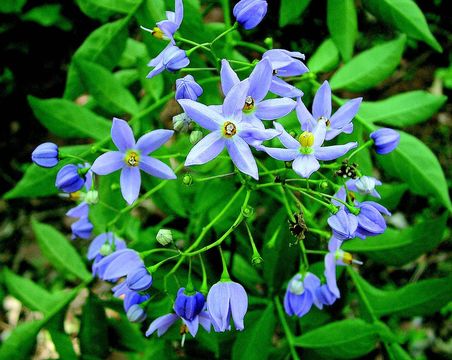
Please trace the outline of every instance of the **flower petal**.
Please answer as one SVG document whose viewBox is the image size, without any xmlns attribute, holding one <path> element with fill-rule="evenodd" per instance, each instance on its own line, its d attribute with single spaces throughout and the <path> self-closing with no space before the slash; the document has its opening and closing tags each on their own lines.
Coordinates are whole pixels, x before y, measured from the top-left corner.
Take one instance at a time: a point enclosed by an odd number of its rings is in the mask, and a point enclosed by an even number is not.
<svg viewBox="0 0 452 360">
<path fill-rule="evenodd" d="M 255 113 L 258 118 L 264 120 L 275 120 L 285 116 L 291 112 L 295 107 L 297 103 L 293 100 L 289 98 L 280 98 L 276 99 L 271 99 L 265 100 L 261 102 L 257 105 L 256 113 Z"/>
<path fill-rule="evenodd" d="M 221 62 L 222 65 L 220 73 L 221 79 L 221 83 L 223 94 L 226 96 L 229 92 L 232 87 L 239 83 L 240 83 L 240 79 L 232 68 L 227 60 L 223 59 Z"/>
<path fill-rule="evenodd" d="M 324 81 L 324 82 L 317 91 L 313 101 L 313 113 L 314 119 L 319 119 L 320 117 L 324 117 L 328 120 L 331 116 L 332 109 L 331 94 L 331 89 L 328 81 Z"/>
<path fill-rule="evenodd" d="M 277 122 L 273 122 L 273 124 L 276 130 L 280 132 L 280 134 L 278 137 L 281 142 L 286 148 L 291 149 L 296 149 L 298 150 L 300 146 L 300 143 L 288 133 L 287 132 L 282 125 Z"/>
<path fill-rule="evenodd" d="M 220 282 L 213 285 L 209 291 L 207 298 L 207 309 L 210 315 L 214 328 L 216 332 L 224 332 L 229 326 L 229 306 L 230 296 L 229 287 L 224 285 L 225 283 Z"/>
<path fill-rule="evenodd" d="M 229 119 L 233 119 L 237 117 L 237 114 L 240 114 L 241 119 L 242 109 L 243 109 L 248 92 L 249 88 L 249 80 L 244 80 L 236 85 L 229 91 L 224 100 L 223 107 L 223 114 L 224 118 Z"/>
<path fill-rule="evenodd" d="M 326 131 L 326 122 L 322 120 L 321 121 L 317 121 L 317 125 L 315 127 L 313 131 L 314 139 L 314 147 L 320 147 L 323 143 L 325 139 Z"/>
<path fill-rule="evenodd" d="M 141 178 L 140 171 L 138 167 L 133 167 L 125 166 L 121 172 L 120 181 L 121 191 L 124 198 L 128 204 L 132 204 L 138 197 L 140 190 L 141 182 Z"/>
<path fill-rule="evenodd" d="M 292 165 L 293 170 L 299 175 L 304 178 L 309 178 L 313 172 L 317 171 L 320 167 L 320 165 L 315 156 L 311 155 L 301 155 L 303 156 L 298 156 L 294 161 Z"/>
<path fill-rule="evenodd" d="M 148 156 L 145 156 L 140 158 L 139 168 L 149 174 L 156 177 L 163 179 L 176 179 L 177 177 L 171 168 L 167 165 L 161 161 Z"/>
<path fill-rule="evenodd" d="M 209 130 L 214 131 L 219 129 L 224 123 L 226 121 L 222 115 L 205 105 L 194 101 L 189 99 L 180 99 L 178 101 L 188 116 L 202 127 Z"/>
<path fill-rule="evenodd" d="M 211 324 L 211 319 L 208 312 L 204 311 L 200 313 L 198 317 L 200 325 L 208 332 L 210 332 Z"/>
<path fill-rule="evenodd" d="M 120 169 L 125 166 L 124 157 L 124 153 L 117 151 L 110 151 L 112 152 L 107 152 L 99 156 L 94 162 L 90 170 L 99 175 L 104 175 L 109 174 Z"/>
<path fill-rule="evenodd" d="M 151 323 L 148 329 L 144 335 L 149 336 L 157 330 L 157 333 L 159 337 L 165 333 L 169 328 L 178 318 L 179 317 L 175 314 L 167 314 L 156 319 Z"/>
<path fill-rule="evenodd" d="M 275 94 L 284 97 L 296 98 L 301 97 L 303 96 L 303 92 L 299 89 L 294 86 L 289 84 L 276 76 L 273 76 L 272 81 L 270 88 L 270 91 Z"/>
<path fill-rule="evenodd" d="M 131 128 L 126 121 L 122 120 L 123 119 L 114 118 L 111 130 L 111 136 L 112 140 L 117 147 L 120 151 L 124 152 L 129 149 L 132 149 L 135 145 L 135 139 Z"/>
<path fill-rule="evenodd" d="M 175 0 L 175 23 L 179 26 L 181 25 L 183 18 L 184 13 L 183 0 Z"/>
<path fill-rule="evenodd" d="M 241 137 L 237 136 L 233 136 L 229 141 L 226 141 L 226 146 L 233 162 L 241 172 L 249 175 L 255 179 L 258 179 L 258 170 L 256 162 L 248 145 Z"/>
<path fill-rule="evenodd" d="M 187 327 L 191 335 L 194 337 L 196 336 L 199 326 L 199 317 L 197 316 L 192 320 L 190 321 L 183 318 L 182 319 L 183 322 Z"/>
<path fill-rule="evenodd" d="M 174 133 L 174 131 L 172 130 L 158 129 L 160 130 L 155 130 L 147 133 L 139 138 L 136 144 L 136 148 L 140 151 L 141 155 L 147 155 L 160 147 L 169 140 Z"/>
<path fill-rule="evenodd" d="M 301 97 L 298 97 L 297 100 L 296 111 L 297 117 L 301 125 L 301 128 L 305 131 L 312 131 L 312 129 L 314 129 L 317 124 L 316 120 L 313 117 L 304 104 L 301 99 Z"/>
<path fill-rule="evenodd" d="M 262 146 L 258 146 L 257 150 L 262 151 L 264 151 L 273 158 L 277 160 L 286 161 L 292 161 L 300 155 L 298 149 L 292 149 L 274 148 Z"/>
<path fill-rule="evenodd" d="M 273 76 L 272 71 L 272 66 L 268 58 L 263 58 L 256 66 L 252 72 L 249 78 L 250 87 L 248 93 L 248 95 L 252 97 L 256 103 L 257 103 L 264 99 L 268 92 L 272 81 Z"/>
<path fill-rule="evenodd" d="M 318 160 L 322 160 L 326 161 L 330 160 L 334 160 L 342 156 L 352 149 L 357 147 L 357 143 L 355 142 L 351 142 L 344 145 L 340 145 L 321 147 L 316 149 L 315 152 L 315 156 Z"/>
<path fill-rule="evenodd" d="M 248 308 L 248 298 L 245 290 L 241 284 L 233 282 L 228 282 L 230 293 L 230 305 L 231 313 L 234 323 L 236 330 L 244 330 L 244 325 L 243 320 Z"/>
<path fill-rule="evenodd" d="M 84 217 L 88 217 L 89 211 L 89 205 L 85 202 L 83 202 L 71 209 L 66 213 L 66 216 L 78 218 Z"/>
<path fill-rule="evenodd" d="M 185 163 L 186 167 L 187 166 L 202 164 L 210 161 L 216 157 L 221 153 L 225 146 L 226 139 L 222 137 L 221 131 L 214 131 L 206 136 L 197 143 L 191 150 L 187 156 Z"/>
<path fill-rule="evenodd" d="M 327 284 L 327 285 L 332 293 L 338 298 L 340 297 L 340 292 L 337 286 L 336 275 L 336 262 L 334 256 L 334 254 L 330 253 L 328 253 L 325 257 L 325 269 L 324 274 L 326 278 Z"/>
<path fill-rule="evenodd" d="M 362 100 L 361 96 L 360 98 L 356 98 L 351 100 L 347 102 L 343 105 L 332 115 L 330 119 L 332 127 L 339 129 L 344 127 L 350 123 L 353 119 L 357 113 Z"/>
</svg>

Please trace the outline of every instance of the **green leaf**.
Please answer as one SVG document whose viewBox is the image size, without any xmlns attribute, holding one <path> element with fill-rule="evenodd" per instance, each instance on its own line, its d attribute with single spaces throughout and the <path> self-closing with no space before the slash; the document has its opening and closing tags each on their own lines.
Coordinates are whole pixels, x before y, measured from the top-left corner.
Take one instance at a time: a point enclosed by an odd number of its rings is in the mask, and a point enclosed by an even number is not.
<svg viewBox="0 0 452 360">
<path fill-rule="evenodd" d="M 127 26 L 129 22 L 130 18 L 125 18 L 102 26 L 90 34 L 74 54 L 73 59 L 85 59 L 100 65 L 109 70 L 113 69 L 118 62 L 126 46 L 128 35 L 128 31 Z M 70 64 L 64 95 L 64 98 L 73 100 L 82 94 L 84 89 L 74 64 Z"/>
<path fill-rule="evenodd" d="M 309 70 L 314 73 L 327 72 L 332 70 L 336 68 L 339 63 L 339 52 L 332 39 L 325 39 L 319 47 L 315 52 L 310 58 L 307 63 Z"/>
<path fill-rule="evenodd" d="M 354 278 L 359 284 L 372 307 L 374 313 L 378 316 L 382 316 L 395 314 L 408 317 L 416 316 L 420 316 L 432 314 L 441 309 L 445 305 L 452 300 L 452 276 L 446 278 L 425 280 L 410 284 L 395 290 L 381 290 L 376 288 L 370 284 L 358 275 Z"/>
<path fill-rule="evenodd" d="M 384 100 L 373 102 L 362 102 L 360 107 L 359 114 L 367 121 L 394 127 L 403 127 L 417 124 L 429 120 L 443 106 L 447 99 L 447 96 L 438 96 L 422 90 L 417 90 L 396 95 Z"/>
<path fill-rule="evenodd" d="M 28 322 L 18 325 L 4 341 L 0 349 L 0 359 L 4 359 L 25 360 L 30 359 L 31 354 L 34 349 L 37 335 L 46 322 L 43 320 L 34 321 Z"/>
<path fill-rule="evenodd" d="M 79 336 L 80 340 L 80 349 L 83 357 L 106 358 L 108 354 L 108 342 L 107 319 L 104 308 L 97 297 L 90 293 L 83 307 L 81 320 L 81 324 Z"/>
<path fill-rule="evenodd" d="M 87 90 L 104 110 L 114 114 L 122 114 L 125 112 L 131 114 L 136 114 L 138 111 L 138 106 L 136 100 L 128 90 L 115 78 L 113 74 L 103 67 L 94 63 L 82 60 L 76 60 L 75 65 L 83 84 Z"/>
<path fill-rule="evenodd" d="M 248 313 L 245 319 L 245 331 L 238 333 L 232 349 L 232 360 L 261 360 L 269 358 L 269 354 L 272 347 L 272 339 L 276 322 L 274 311 L 274 307 L 271 302 L 264 311 L 254 311 Z"/>
<path fill-rule="evenodd" d="M 411 227 L 401 230 L 388 229 L 381 235 L 367 238 L 366 241 L 355 239 L 345 242 L 342 247 L 345 251 L 363 253 L 378 262 L 388 265 L 401 266 L 416 259 L 423 254 L 436 248 L 442 241 L 449 213 L 445 212 L 440 218 L 421 222 Z"/>
<path fill-rule="evenodd" d="M 412 360 L 412 358 L 399 344 L 395 343 L 391 343 L 386 347 L 389 357 L 390 360 Z"/>
<path fill-rule="evenodd" d="M 328 0 L 327 7 L 327 24 L 332 39 L 339 50 L 344 61 L 347 62 L 352 58 L 355 40 L 356 40 L 358 32 L 357 18 L 357 14 L 354 0 Z"/>
<path fill-rule="evenodd" d="M 347 319 L 326 325 L 304 334 L 294 339 L 294 344 L 297 346 L 314 350 L 321 355 L 329 358 L 346 359 L 356 358 L 365 355 L 374 349 L 378 338 L 378 329 L 374 326 L 359 319 Z"/>
<path fill-rule="evenodd" d="M 431 195 L 435 197 L 447 208 L 452 212 L 452 205 L 449 197 L 446 179 L 438 160 L 431 150 L 423 143 L 415 137 L 404 132 L 400 131 L 401 138 L 398 147 L 389 154 L 377 156 L 378 160 L 386 172 L 403 180 L 408 184 L 411 192 L 424 196 Z"/>
<path fill-rule="evenodd" d="M 43 168 L 31 163 L 26 170 L 24 175 L 14 188 L 3 195 L 3 199 L 9 199 L 29 197 L 42 197 L 57 194 L 58 190 L 55 186 L 55 181 L 57 173 L 61 167 L 70 162 L 66 161 L 61 161 L 58 165 L 53 168 Z M 91 146 L 85 145 L 81 145 L 79 146 L 63 147 L 59 149 L 65 153 L 76 155 L 86 151 Z"/>
<path fill-rule="evenodd" d="M 406 36 L 400 36 L 398 39 L 376 46 L 357 55 L 335 73 L 331 79 L 330 83 L 332 90 L 343 89 L 355 92 L 363 91 L 373 87 L 391 75 L 400 63 L 406 40 Z"/>
<path fill-rule="evenodd" d="M 22 16 L 22 20 L 27 21 L 32 21 L 37 23 L 45 27 L 56 26 L 63 30 L 68 31 L 72 29 L 72 23 L 66 18 L 61 14 L 62 4 L 49 4 L 36 7 L 32 9 Z"/>
<path fill-rule="evenodd" d="M 68 273 L 75 276 L 84 281 L 88 281 L 91 279 L 91 275 L 87 270 L 80 256 L 74 248 L 63 235 L 51 226 L 32 220 L 32 227 L 40 248 L 43 253 L 52 264 L 64 274 Z"/>
<path fill-rule="evenodd" d="M 300 22 L 300 18 L 302 14 L 309 5 L 312 0 L 299 0 L 295 1 L 291 0 L 282 0 L 280 5 L 279 22 L 279 27 L 283 27 L 289 24 L 297 24 Z"/>
<path fill-rule="evenodd" d="M 29 96 L 28 101 L 37 119 L 50 131 L 54 134 L 64 138 L 93 138 L 97 140 L 102 140 L 109 136 L 111 123 L 87 109 L 77 105 L 70 101 L 63 99 L 47 99 L 45 100 Z"/>
<path fill-rule="evenodd" d="M 379 203 L 384 206 L 389 210 L 394 210 L 398 205 L 401 199 L 404 194 L 408 189 L 408 185 L 405 183 L 386 183 L 376 188 L 381 196 Z"/>
<path fill-rule="evenodd" d="M 83 13 L 92 18 L 100 20 L 105 21 L 113 15 L 116 14 L 128 14 L 135 6 L 141 2 L 141 0 L 76 0 L 77 3 Z"/>
<path fill-rule="evenodd" d="M 56 350 L 58 353 L 61 359 L 76 360 L 78 359 L 73 346 L 70 336 L 63 332 L 64 331 L 60 331 L 53 329 L 49 329 L 50 334 Z"/>
<path fill-rule="evenodd" d="M 24 5 L 26 4 L 27 0 L 3 0 L 1 1 L 0 2 L 0 13 L 20 13 Z"/>
<path fill-rule="evenodd" d="M 15 297 L 27 307 L 35 311 L 40 311 L 45 313 L 51 311 L 54 303 L 54 299 L 51 293 L 34 283 L 32 280 L 24 278 L 15 274 L 5 267 L 3 274 L 6 287 L 7 286 L 9 293 Z"/>
<path fill-rule="evenodd" d="M 415 39 L 423 41 L 439 52 L 442 52 L 442 47 L 434 37 L 429 28 L 426 19 L 414 0 L 363 0 L 363 4 L 370 12 L 381 20 L 391 25 Z"/>
</svg>

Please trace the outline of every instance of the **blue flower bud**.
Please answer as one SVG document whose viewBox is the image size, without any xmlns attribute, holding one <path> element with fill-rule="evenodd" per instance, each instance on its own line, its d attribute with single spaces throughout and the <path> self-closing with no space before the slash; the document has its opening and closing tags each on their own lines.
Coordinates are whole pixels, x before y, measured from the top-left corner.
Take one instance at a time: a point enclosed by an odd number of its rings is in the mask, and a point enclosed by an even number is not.
<svg viewBox="0 0 452 360">
<path fill-rule="evenodd" d="M 387 154 L 393 151 L 398 145 L 400 141 L 400 134 L 396 131 L 392 129 L 386 128 L 382 128 L 370 133 L 370 137 L 374 142 L 375 151 L 379 154 L 384 155 L 382 154 Z"/>
<path fill-rule="evenodd" d="M 93 224 L 91 223 L 87 217 L 82 217 L 71 225 L 72 235 L 72 239 L 79 238 L 85 239 L 89 239 L 91 236 L 93 228 Z"/>
<path fill-rule="evenodd" d="M 165 53 L 163 59 L 163 65 L 167 70 L 172 72 L 177 71 L 187 66 L 189 62 L 188 58 L 185 51 L 181 49 L 176 46 L 172 46 Z"/>
<path fill-rule="evenodd" d="M 267 1 L 263 0 L 241 0 L 234 6 L 233 13 L 238 23 L 243 26 L 244 29 L 248 30 L 253 28 L 257 26 L 263 19 L 267 12 Z"/>
<path fill-rule="evenodd" d="M 81 189 L 84 185 L 85 181 L 83 177 L 78 172 L 79 168 L 76 165 L 70 164 L 61 168 L 57 174 L 55 185 L 59 190 L 68 193 L 72 193 L 77 191 Z"/>
<path fill-rule="evenodd" d="M 336 301 L 337 297 L 330 291 L 329 287 L 325 284 L 317 288 L 315 292 L 316 297 L 318 301 L 321 305 L 331 305 Z"/>
<path fill-rule="evenodd" d="M 307 273 L 303 276 L 297 273 L 289 282 L 284 299 L 284 308 L 286 313 L 290 316 L 297 315 L 295 316 L 301 317 L 310 311 L 315 299 L 314 296 L 316 290 L 320 285 L 320 280 L 313 273 Z"/>
<path fill-rule="evenodd" d="M 136 268 L 128 273 L 127 278 L 127 285 L 131 290 L 136 291 L 144 291 L 151 287 L 153 281 L 152 276 L 149 272 L 144 265 Z"/>
<path fill-rule="evenodd" d="M 175 97 L 177 100 L 182 99 L 190 99 L 196 101 L 198 97 L 202 95 L 203 91 L 202 87 L 196 82 L 192 75 L 188 75 L 183 78 L 176 80 L 176 92 Z"/>
<path fill-rule="evenodd" d="M 143 322 L 146 318 L 147 316 L 145 312 L 139 305 L 135 304 L 130 307 L 127 312 L 127 317 L 130 322 L 134 322 L 138 323 Z"/>
<path fill-rule="evenodd" d="M 46 142 L 36 147 L 36 148 L 32 153 L 32 161 L 39 166 L 49 168 L 56 166 L 59 160 L 58 157 L 58 147 L 55 143 Z"/>
<path fill-rule="evenodd" d="M 185 294 L 185 288 L 180 288 L 179 290 L 173 307 L 176 314 L 181 317 L 188 321 L 192 321 L 204 308 L 205 304 L 205 298 L 200 292 L 190 295 Z"/>
</svg>

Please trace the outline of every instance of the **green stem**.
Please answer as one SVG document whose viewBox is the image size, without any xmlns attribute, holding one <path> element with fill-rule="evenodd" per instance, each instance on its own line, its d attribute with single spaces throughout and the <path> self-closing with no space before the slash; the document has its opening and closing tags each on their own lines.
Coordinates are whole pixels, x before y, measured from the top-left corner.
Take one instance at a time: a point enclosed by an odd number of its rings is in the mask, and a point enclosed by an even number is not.
<svg viewBox="0 0 452 360">
<path fill-rule="evenodd" d="M 327 251 L 317 250 L 305 250 L 307 254 L 312 254 L 325 255 L 329 253 Z"/>
<path fill-rule="evenodd" d="M 140 253 L 140 257 L 144 259 L 145 258 L 150 255 L 154 253 L 163 252 L 175 252 L 179 253 L 180 251 L 172 249 L 158 248 L 149 250 L 141 252 Z"/>
<path fill-rule="evenodd" d="M 202 68 L 184 68 L 179 70 L 182 72 L 192 72 L 209 71 L 218 71 L 216 70 L 218 69 L 209 67 L 206 67 Z"/>
<path fill-rule="evenodd" d="M 251 230 L 247 222 L 245 220 L 245 224 L 250 241 L 251 246 L 253 251 L 252 259 L 259 258 L 261 261 L 262 259 L 256 246 L 252 235 Z"/>
<path fill-rule="evenodd" d="M 309 262 L 307 256 L 305 245 L 303 240 L 300 240 L 299 242 L 303 260 L 305 267 L 303 270 L 307 271 L 307 270 L 309 267 Z"/>
<path fill-rule="evenodd" d="M 347 157 L 348 159 L 349 160 L 358 153 L 363 150 L 367 148 L 372 146 L 374 142 L 372 141 L 374 140 L 369 140 L 363 144 L 356 149 Z"/>
<path fill-rule="evenodd" d="M 293 214 L 293 212 L 288 201 L 287 195 L 284 189 L 283 185 L 280 184 L 280 191 L 283 196 L 283 202 L 289 217 L 292 222 L 296 222 L 296 220 Z"/>
<path fill-rule="evenodd" d="M 180 254 L 175 255 L 163 260 L 156 264 L 147 268 L 151 274 L 156 272 L 160 266 L 167 262 L 168 261 L 180 256 L 182 254 L 178 253 Z"/>
<path fill-rule="evenodd" d="M 361 298 L 365 307 L 372 319 L 374 323 L 378 322 L 378 318 L 374 312 L 372 307 L 365 293 L 360 284 L 359 280 L 355 271 L 351 266 L 347 266 L 347 271 L 352 278 L 359 295 Z"/>
<path fill-rule="evenodd" d="M 220 281 L 230 281 L 230 276 L 228 271 L 226 262 L 221 246 L 218 246 L 222 263 L 223 270 L 221 276 Z"/>
<path fill-rule="evenodd" d="M 274 299 L 274 300 L 278 314 L 278 316 L 280 320 L 285 334 L 289 345 L 290 351 L 294 360 L 300 360 L 293 343 L 294 341 L 293 335 L 287 323 L 283 309 L 279 299 L 277 295 Z"/>
<path fill-rule="evenodd" d="M 242 41 L 236 41 L 234 44 L 234 46 L 244 47 L 258 52 L 260 53 L 264 53 L 269 50 L 259 45 L 253 43 L 249 43 Z"/>
<path fill-rule="evenodd" d="M 205 266 L 201 254 L 199 254 L 199 259 L 201 264 L 202 276 L 202 282 L 200 290 L 200 292 L 204 294 L 205 296 L 208 292 L 207 275 L 207 274 Z"/>
<path fill-rule="evenodd" d="M 203 182 L 211 180 L 225 177 L 232 176 L 236 174 L 235 172 L 230 172 L 232 173 L 229 173 L 217 175 L 212 176 L 204 178 L 196 179 L 193 180 L 196 182 Z"/>
<path fill-rule="evenodd" d="M 329 238 L 330 238 L 331 234 L 330 232 L 318 229 L 313 228 L 309 228 L 309 232 L 316 233 L 322 236 L 322 237 Z"/>
</svg>

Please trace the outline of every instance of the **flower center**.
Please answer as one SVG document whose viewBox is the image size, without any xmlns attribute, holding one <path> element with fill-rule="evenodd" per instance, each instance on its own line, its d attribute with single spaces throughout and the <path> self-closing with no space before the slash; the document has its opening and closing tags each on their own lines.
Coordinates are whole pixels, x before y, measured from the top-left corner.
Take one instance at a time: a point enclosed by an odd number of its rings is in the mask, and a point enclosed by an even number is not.
<svg viewBox="0 0 452 360">
<path fill-rule="evenodd" d="M 156 38 L 160 40 L 164 39 L 166 37 L 162 30 L 160 28 L 156 27 L 155 26 L 152 30 L 151 34 Z"/>
<path fill-rule="evenodd" d="M 322 116 L 317 120 L 320 121 L 325 121 L 326 126 L 329 127 L 330 127 L 331 123 L 329 119 L 323 116 Z"/>
<path fill-rule="evenodd" d="M 273 75 L 277 75 L 278 74 L 278 70 L 276 69 L 275 68 L 272 72 Z"/>
<path fill-rule="evenodd" d="M 311 154 L 313 151 L 312 147 L 314 144 L 314 134 L 311 132 L 305 131 L 299 136 L 298 140 L 301 146 L 300 151 L 301 153 L 306 154 Z"/>
<path fill-rule="evenodd" d="M 345 264 L 351 265 L 352 263 L 360 265 L 364 264 L 362 262 L 353 258 L 352 254 L 339 249 L 339 250 L 336 251 L 335 256 L 336 260 L 340 260 Z"/>
<path fill-rule="evenodd" d="M 304 289 L 303 282 L 298 280 L 295 280 L 291 282 L 289 286 L 289 290 L 292 294 L 299 295 L 303 294 L 304 293 Z"/>
<path fill-rule="evenodd" d="M 223 128 L 223 136 L 230 138 L 236 134 L 237 130 L 235 124 L 229 121 L 228 121 L 224 123 Z"/>
<path fill-rule="evenodd" d="M 245 103 L 243 109 L 244 112 L 251 112 L 254 108 L 254 100 L 251 96 L 247 96 L 245 100 Z"/>
<path fill-rule="evenodd" d="M 187 325 L 183 324 L 180 327 L 180 335 L 183 335 L 188 333 L 189 332 L 188 329 Z"/>
<path fill-rule="evenodd" d="M 125 162 L 128 166 L 133 167 L 137 167 L 139 164 L 140 157 L 139 153 L 138 153 L 134 151 L 128 151 L 124 159 Z"/>
</svg>

